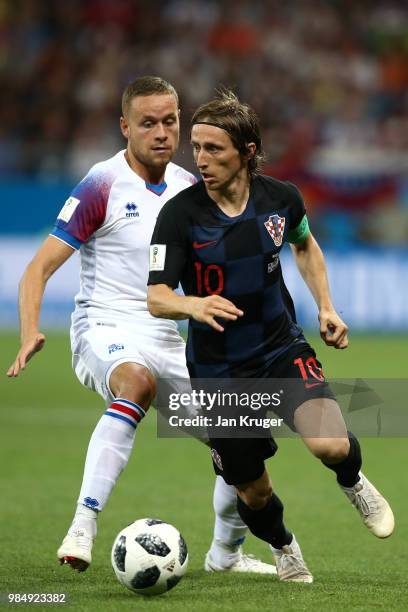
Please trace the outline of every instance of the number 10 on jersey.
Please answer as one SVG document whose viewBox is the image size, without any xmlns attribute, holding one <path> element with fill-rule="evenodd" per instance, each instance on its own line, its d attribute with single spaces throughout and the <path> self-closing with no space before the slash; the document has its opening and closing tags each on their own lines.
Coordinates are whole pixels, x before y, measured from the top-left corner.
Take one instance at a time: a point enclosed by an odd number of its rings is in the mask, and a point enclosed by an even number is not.
<svg viewBox="0 0 408 612">
<path fill-rule="evenodd" d="M 217 295 L 221 293 L 224 287 L 224 276 L 222 268 L 216 264 L 203 265 L 201 262 L 194 262 L 196 276 L 197 294 L 201 295 L 205 294 L 210 295 Z"/>
</svg>

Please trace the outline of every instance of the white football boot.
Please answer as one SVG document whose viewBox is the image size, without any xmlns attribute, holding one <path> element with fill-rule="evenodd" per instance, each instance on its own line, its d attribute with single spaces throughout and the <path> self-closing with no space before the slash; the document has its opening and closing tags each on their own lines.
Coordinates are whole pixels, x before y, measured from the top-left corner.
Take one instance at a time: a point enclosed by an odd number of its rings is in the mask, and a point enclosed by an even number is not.
<svg viewBox="0 0 408 612">
<path fill-rule="evenodd" d="M 239 548 L 237 560 L 230 566 L 225 568 L 216 564 L 213 560 L 209 551 L 207 552 L 204 567 L 207 572 L 231 572 L 246 573 L 269 574 L 276 575 L 277 571 L 274 565 L 265 563 L 257 559 L 252 555 L 243 554 Z"/>
<path fill-rule="evenodd" d="M 70 529 L 57 552 L 57 554 L 60 564 L 69 564 L 71 567 L 79 572 L 82 572 L 86 570 L 92 561 L 92 557 L 91 553 L 93 544 L 93 537 L 83 528 L 78 528 L 74 529 Z"/>
<path fill-rule="evenodd" d="M 356 507 L 362 518 L 363 522 L 374 535 L 379 538 L 385 538 L 390 536 L 393 532 L 395 523 L 393 513 L 390 506 L 386 500 L 365 476 L 360 471 L 359 475 L 360 479 L 352 488 L 340 486 L 352 504 Z"/>
<path fill-rule="evenodd" d="M 270 546 L 275 558 L 278 578 L 282 581 L 288 581 L 304 583 L 313 583 L 313 577 L 306 565 L 299 546 L 294 535 L 291 544 L 283 546 L 282 549 L 277 549 L 272 546 Z"/>
</svg>

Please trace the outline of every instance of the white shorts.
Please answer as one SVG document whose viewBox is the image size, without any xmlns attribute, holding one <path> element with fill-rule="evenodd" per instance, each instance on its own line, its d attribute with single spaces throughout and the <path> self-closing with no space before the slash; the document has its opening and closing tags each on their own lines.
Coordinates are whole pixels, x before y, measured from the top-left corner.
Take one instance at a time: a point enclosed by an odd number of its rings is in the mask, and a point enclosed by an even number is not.
<svg viewBox="0 0 408 612">
<path fill-rule="evenodd" d="M 132 362 L 145 366 L 153 375 L 157 382 L 157 399 L 168 397 L 173 390 L 179 392 L 181 387 L 189 388 L 189 376 L 186 364 L 184 341 L 176 329 L 170 329 L 163 334 L 163 324 L 156 326 L 150 322 L 128 323 L 102 319 L 94 320 L 84 319 L 71 326 L 71 343 L 73 358 L 73 368 L 80 382 L 86 387 L 99 393 L 110 404 L 114 398 L 109 385 L 110 376 L 115 368 L 122 363 Z"/>
</svg>

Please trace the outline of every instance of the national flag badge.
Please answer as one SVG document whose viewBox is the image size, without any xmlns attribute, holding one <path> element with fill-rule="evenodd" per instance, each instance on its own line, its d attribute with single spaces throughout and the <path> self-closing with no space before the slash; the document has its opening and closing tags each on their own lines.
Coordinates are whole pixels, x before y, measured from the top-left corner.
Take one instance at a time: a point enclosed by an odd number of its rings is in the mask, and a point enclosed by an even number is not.
<svg viewBox="0 0 408 612">
<path fill-rule="evenodd" d="M 276 214 L 269 216 L 269 219 L 263 224 L 277 247 L 281 246 L 284 232 L 285 224 L 285 217 L 281 217 Z"/>
</svg>

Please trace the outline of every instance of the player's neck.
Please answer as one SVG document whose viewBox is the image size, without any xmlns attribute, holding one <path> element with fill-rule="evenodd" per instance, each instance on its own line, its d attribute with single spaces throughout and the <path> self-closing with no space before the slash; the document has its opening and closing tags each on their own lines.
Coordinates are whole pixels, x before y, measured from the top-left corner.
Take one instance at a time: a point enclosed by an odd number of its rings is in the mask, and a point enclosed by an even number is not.
<svg viewBox="0 0 408 612">
<path fill-rule="evenodd" d="M 153 184 L 158 184 L 163 183 L 167 164 L 159 167 L 151 167 L 147 166 L 142 163 L 128 150 L 125 150 L 125 158 L 130 168 L 143 180 L 148 183 Z"/>
<path fill-rule="evenodd" d="M 248 203 L 250 188 L 250 180 L 248 174 L 246 173 L 237 176 L 228 184 L 224 186 L 219 190 L 208 191 L 208 195 L 212 198 L 223 212 L 230 217 L 234 217 L 243 213 Z"/>
</svg>

